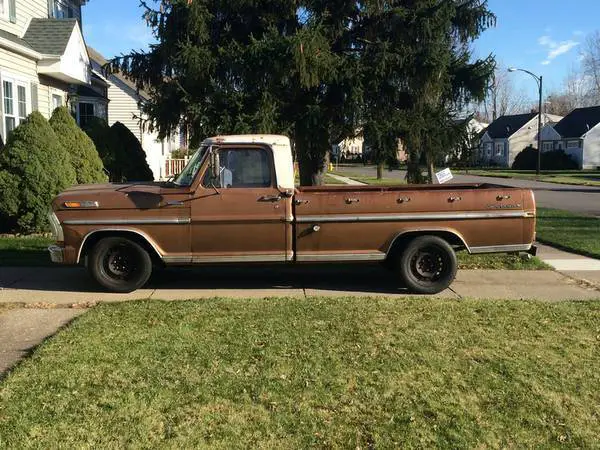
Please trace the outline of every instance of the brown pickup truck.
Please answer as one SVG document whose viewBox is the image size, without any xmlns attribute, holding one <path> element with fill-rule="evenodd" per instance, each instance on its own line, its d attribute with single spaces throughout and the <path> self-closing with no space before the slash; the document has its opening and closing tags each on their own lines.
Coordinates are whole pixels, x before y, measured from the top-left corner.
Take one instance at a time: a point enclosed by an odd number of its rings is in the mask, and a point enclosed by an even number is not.
<svg viewBox="0 0 600 450">
<path fill-rule="evenodd" d="M 470 253 L 534 252 L 536 206 L 532 191 L 487 184 L 460 184 L 417 186 L 335 186 L 296 188 L 290 141 L 285 136 L 221 136 L 207 139 L 180 175 L 171 181 L 155 183 L 76 186 L 62 193 L 53 202 L 49 218 L 58 243 L 49 249 L 53 262 L 65 264 L 85 264 L 96 281 L 111 292 L 129 292 L 146 285 L 154 267 L 197 265 L 278 263 L 282 264 L 355 262 L 360 263 L 384 262 L 399 275 L 399 282 L 413 292 L 430 294 L 442 291 L 453 282 L 457 269 L 456 251 L 465 250 Z"/>
</svg>

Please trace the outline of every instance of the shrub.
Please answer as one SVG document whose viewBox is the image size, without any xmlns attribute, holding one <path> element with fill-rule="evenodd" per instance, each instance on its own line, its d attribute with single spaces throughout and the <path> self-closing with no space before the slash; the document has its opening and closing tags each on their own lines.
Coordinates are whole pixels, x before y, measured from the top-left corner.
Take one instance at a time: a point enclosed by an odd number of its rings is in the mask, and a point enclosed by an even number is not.
<svg viewBox="0 0 600 450">
<path fill-rule="evenodd" d="M 70 156 L 60 143 L 48 121 L 38 112 L 33 112 L 23 123 L 12 132 L 4 148 L 0 153 L 0 227 L 5 231 L 38 232 L 47 229 L 47 214 L 52 200 L 59 192 L 76 183 L 76 176 L 70 160 Z"/>
<path fill-rule="evenodd" d="M 142 147 L 140 142 L 132 132 L 124 125 L 120 122 L 117 122 L 111 126 L 113 138 L 117 145 L 115 156 L 116 158 L 116 164 L 121 171 L 121 176 L 124 180 L 131 181 L 154 181 L 154 176 L 146 160 L 146 154 Z"/>
<path fill-rule="evenodd" d="M 555 151 L 543 152 L 541 158 L 541 165 L 544 170 L 575 170 L 579 169 L 578 163 L 573 159 L 570 155 L 566 154 L 564 150 L 553 150 Z"/>
<path fill-rule="evenodd" d="M 532 147 L 534 146 L 529 146 L 523 150 L 516 156 L 511 168 L 518 170 L 535 170 L 537 167 L 537 158 L 538 150 Z"/>
<path fill-rule="evenodd" d="M 86 184 L 106 182 L 107 178 L 104 172 L 104 168 L 103 163 L 93 142 L 89 137 L 77 124 L 66 107 L 59 107 L 53 113 L 49 122 L 63 147 L 67 150 L 71 157 L 71 162 L 74 168 L 76 175 L 77 183 L 82 184 Z"/>
<path fill-rule="evenodd" d="M 110 174 L 110 179 L 113 182 L 132 181 L 150 181 L 154 179 L 153 174 L 146 161 L 146 155 L 138 139 L 121 123 L 117 122 L 111 127 L 104 120 L 96 118 L 91 121 L 85 129 L 86 132 L 95 144 L 98 152 L 106 168 Z"/>
<path fill-rule="evenodd" d="M 541 159 L 541 170 L 576 170 L 579 168 L 577 162 L 569 155 L 564 152 L 564 150 L 553 150 L 555 151 L 542 152 Z M 536 170 L 537 166 L 538 150 L 530 146 L 529 146 L 517 155 L 511 168 L 519 170 Z"/>
</svg>

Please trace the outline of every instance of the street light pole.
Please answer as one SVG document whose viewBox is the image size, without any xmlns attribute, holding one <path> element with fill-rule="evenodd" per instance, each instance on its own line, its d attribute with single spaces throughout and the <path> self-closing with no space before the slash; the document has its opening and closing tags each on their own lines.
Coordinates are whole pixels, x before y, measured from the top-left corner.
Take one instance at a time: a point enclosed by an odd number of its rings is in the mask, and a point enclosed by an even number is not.
<svg viewBox="0 0 600 450">
<path fill-rule="evenodd" d="M 538 76 L 529 71 L 524 69 L 514 68 L 511 67 L 507 70 L 510 72 L 520 71 L 528 74 L 534 78 L 538 84 L 539 90 L 539 98 L 538 121 L 538 148 L 537 161 L 536 174 L 539 178 L 541 171 L 541 163 L 542 141 L 542 118 L 543 96 L 543 76 Z"/>
</svg>

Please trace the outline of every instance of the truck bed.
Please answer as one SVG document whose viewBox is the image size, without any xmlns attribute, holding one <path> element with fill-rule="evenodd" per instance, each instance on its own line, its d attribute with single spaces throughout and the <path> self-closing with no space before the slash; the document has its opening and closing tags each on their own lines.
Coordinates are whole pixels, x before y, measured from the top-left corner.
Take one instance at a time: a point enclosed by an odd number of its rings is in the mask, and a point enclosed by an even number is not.
<svg viewBox="0 0 600 450">
<path fill-rule="evenodd" d="M 295 230 L 297 253 L 301 260 L 303 254 L 316 259 L 319 255 L 332 255 L 352 249 L 353 253 L 363 253 L 366 258 L 376 259 L 387 253 L 398 237 L 409 233 L 426 232 L 443 235 L 458 248 L 464 248 L 473 253 L 517 251 L 530 249 L 535 231 L 535 203 L 532 191 L 523 189 L 485 183 L 478 184 L 410 185 L 380 186 L 357 186 L 349 185 L 337 186 L 303 187 L 297 189 L 294 204 Z M 317 227 L 318 232 L 311 232 L 311 227 Z"/>
</svg>

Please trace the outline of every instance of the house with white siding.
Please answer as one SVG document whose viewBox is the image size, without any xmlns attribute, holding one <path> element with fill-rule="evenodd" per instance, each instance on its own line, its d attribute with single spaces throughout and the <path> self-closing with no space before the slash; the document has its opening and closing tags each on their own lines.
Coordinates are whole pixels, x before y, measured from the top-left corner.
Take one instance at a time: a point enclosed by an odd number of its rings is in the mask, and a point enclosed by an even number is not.
<svg viewBox="0 0 600 450">
<path fill-rule="evenodd" d="M 600 168 L 600 105 L 595 107 L 579 108 L 575 109 L 556 124 L 543 135 L 543 151 L 557 150 L 562 149 L 576 161 L 580 169 L 595 169 Z"/>
<path fill-rule="evenodd" d="M 0 104 L 0 135 L 4 143 L 13 129 L 34 110 L 40 111 L 48 119 L 55 107 L 67 104 L 80 87 L 91 87 L 92 81 L 90 63 L 81 29 L 81 8 L 88 0 L 0 0 L 0 81 L 2 100 Z"/>
<path fill-rule="evenodd" d="M 140 120 L 143 116 L 140 105 L 151 97 L 147 92 L 137 89 L 134 83 L 122 74 L 116 73 L 105 75 L 103 68 L 108 61 L 98 52 L 94 48 L 88 47 L 93 76 L 103 79 L 106 85 L 107 108 L 106 112 L 109 126 L 118 121 L 122 123 L 137 137 L 146 153 L 147 161 L 156 179 L 164 179 L 167 175 L 165 168 L 166 160 L 170 158 L 171 152 L 187 144 L 178 134 L 167 140 L 160 140 L 155 132 L 151 132 L 145 127 Z M 96 108 L 102 108 L 102 98 L 97 98 L 91 105 L 85 107 L 95 115 L 100 115 Z"/>
<path fill-rule="evenodd" d="M 489 125 L 482 136 L 478 161 L 482 165 L 493 165 L 503 167 L 511 167 L 517 155 L 526 148 L 530 146 L 537 147 L 538 125 L 538 113 L 527 113 L 529 114 L 509 115 L 503 116 L 497 119 Z M 542 114 L 542 131 L 547 124 L 554 124 L 560 121 L 563 117 L 549 114 Z"/>
</svg>

